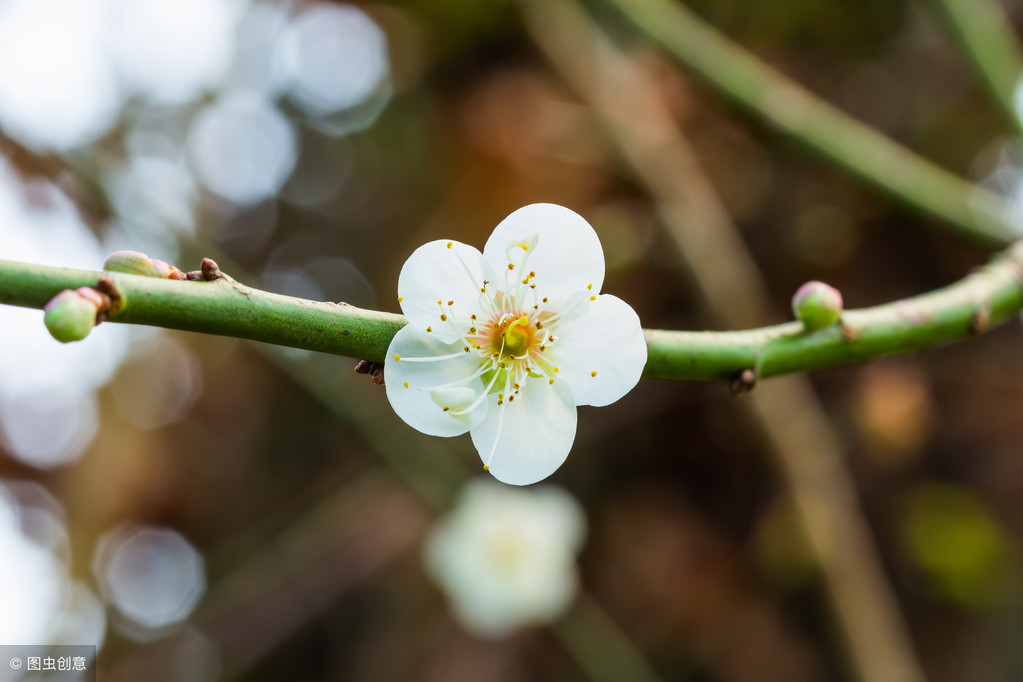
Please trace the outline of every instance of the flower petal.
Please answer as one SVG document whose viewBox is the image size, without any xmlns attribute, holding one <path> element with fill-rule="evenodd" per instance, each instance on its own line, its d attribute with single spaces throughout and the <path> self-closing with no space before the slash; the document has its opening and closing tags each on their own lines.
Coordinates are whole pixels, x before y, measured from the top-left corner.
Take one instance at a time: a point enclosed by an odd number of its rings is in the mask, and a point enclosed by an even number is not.
<svg viewBox="0 0 1023 682">
<path fill-rule="evenodd" d="M 639 319 L 634 310 L 622 300 L 612 295 L 598 295 L 581 313 L 568 317 L 558 325 L 555 344 L 552 349 L 555 362 L 559 368 L 558 382 L 566 383 L 571 391 L 575 404 L 601 406 L 616 402 L 638 383 L 647 359 L 647 348 Z"/>
<path fill-rule="evenodd" d="M 437 240 L 425 244 L 412 253 L 403 266 L 398 279 L 399 304 L 410 323 L 425 333 L 428 328 L 443 342 L 450 342 L 460 338 L 471 326 L 470 315 L 479 312 L 479 302 L 484 280 L 495 281 L 496 277 L 492 268 L 487 264 L 478 250 L 462 243 L 448 240 Z"/>
<path fill-rule="evenodd" d="M 385 384 L 388 400 L 399 417 L 414 428 L 426 434 L 445 437 L 463 434 L 487 415 L 488 401 L 483 399 L 476 408 L 467 413 L 459 413 L 458 409 L 471 402 L 466 400 L 470 391 L 477 396 L 484 390 L 482 379 L 473 376 L 480 367 L 480 358 L 474 353 L 464 353 L 461 340 L 450 345 L 409 325 L 398 331 L 390 344 L 385 364 Z M 447 359 L 422 362 L 419 358 L 439 358 L 450 355 Z M 444 399 L 448 399 L 454 404 L 443 405 Z M 452 408 L 444 412 L 445 405 Z"/>
<path fill-rule="evenodd" d="M 533 379 L 526 381 L 515 401 L 506 400 L 502 406 L 497 405 L 497 396 L 490 396 L 490 410 L 486 418 L 472 428 L 470 435 L 485 464 L 489 459 L 490 473 L 500 481 L 514 485 L 527 485 L 545 479 L 564 462 L 571 448 L 576 430 L 577 414 L 568 389 L 542 380 Z"/>
<path fill-rule="evenodd" d="M 598 237 L 586 220 L 571 210 L 555 204 L 532 204 L 519 209 L 507 217 L 497 226 L 485 245 L 483 258 L 505 278 L 504 291 L 512 290 L 529 272 L 536 272 L 532 280 L 538 299 L 549 298 L 548 309 L 554 310 L 573 293 L 590 287 L 594 293 L 599 292 L 604 276 L 604 257 Z M 508 270 L 509 262 L 517 269 Z"/>
</svg>

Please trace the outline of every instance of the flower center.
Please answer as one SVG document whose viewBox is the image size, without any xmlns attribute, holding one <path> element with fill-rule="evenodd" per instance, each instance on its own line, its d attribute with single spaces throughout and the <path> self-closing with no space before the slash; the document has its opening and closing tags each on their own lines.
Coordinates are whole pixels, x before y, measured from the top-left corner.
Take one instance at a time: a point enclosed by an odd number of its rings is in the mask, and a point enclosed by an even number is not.
<svg viewBox="0 0 1023 682">
<path fill-rule="evenodd" d="M 512 321 L 504 323 L 503 339 L 504 353 L 513 356 L 522 356 L 530 346 L 533 338 L 532 328 L 526 315 L 521 315 Z"/>
</svg>

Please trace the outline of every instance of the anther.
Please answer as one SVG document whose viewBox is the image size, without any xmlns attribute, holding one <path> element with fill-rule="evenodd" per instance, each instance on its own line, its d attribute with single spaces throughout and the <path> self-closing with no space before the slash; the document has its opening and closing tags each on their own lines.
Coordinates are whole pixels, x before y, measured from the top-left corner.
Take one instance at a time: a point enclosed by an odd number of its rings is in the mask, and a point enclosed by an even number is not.
<svg viewBox="0 0 1023 682">
<path fill-rule="evenodd" d="M 593 301 L 597 300 L 596 299 L 596 296 L 590 296 L 590 300 Z"/>
<path fill-rule="evenodd" d="M 587 285 L 587 290 L 592 290 L 592 283 L 591 283 Z"/>
<path fill-rule="evenodd" d="M 535 271 L 530 271 L 529 275 L 527 276 L 530 278 L 535 278 L 536 276 Z"/>
<path fill-rule="evenodd" d="M 464 350 L 466 353 L 470 352 L 470 347 L 465 345 Z"/>
<path fill-rule="evenodd" d="M 409 384 L 406 380 L 403 385 L 406 389 L 409 388 Z"/>
<path fill-rule="evenodd" d="M 447 318 L 446 314 L 441 314 L 440 317 L 441 321 L 446 321 L 447 319 Z"/>
<path fill-rule="evenodd" d="M 404 297 L 399 296 L 397 300 L 398 300 L 399 303 L 403 302 L 404 298 Z"/>
<path fill-rule="evenodd" d="M 594 371 L 591 371 L 591 377 L 596 377 L 598 373 L 595 369 Z"/>
<path fill-rule="evenodd" d="M 448 249 L 452 249 L 453 247 L 453 242 L 449 241 L 446 246 Z"/>
<path fill-rule="evenodd" d="M 432 332 L 432 327 L 427 326 L 429 327 L 426 330 L 427 334 L 428 333 Z"/>
<path fill-rule="evenodd" d="M 554 378 L 550 378 L 548 383 L 550 384 L 548 385 L 553 385 L 555 382 Z"/>
<path fill-rule="evenodd" d="M 548 298 L 546 297 L 545 296 L 542 300 L 543 303 L 547 303 L 548 302 Z"/>
<path fill-rule="evenodd" d="M 509 263 L 508 266 L 508 268 L 510 271 L 514 270 L 514 265 L 513 263 Z"/>
<path fill-rule="evenodd" d="M 449 300 L 447 304 L 449 306 L 453 306 L 454 302 L 453 300 Z"/>
<path fill-rule="evenodd" d="M 450 409 L 450 407 L 446 406 L 442 408 L 444 412 L 448 412 Z"/>
<path fill-rule="evenodd" d="M 400 361 L 401 357 L 400 358 L 400 354 L 395 354 L 394 359 L 395 357 L 395 361 Z"/>
</svg>

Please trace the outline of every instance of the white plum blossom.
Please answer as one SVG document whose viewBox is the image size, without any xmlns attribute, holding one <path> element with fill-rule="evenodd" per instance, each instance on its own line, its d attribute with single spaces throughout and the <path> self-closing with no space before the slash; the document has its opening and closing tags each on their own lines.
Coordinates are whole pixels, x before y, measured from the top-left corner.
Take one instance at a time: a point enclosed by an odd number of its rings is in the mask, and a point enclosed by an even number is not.
<svg viewBox="0 0 1023 682">
<path fill-rule="evenodd" d="M 544 484 L 527 490 L 501 486 L 486 479 L 474 479 L 462 489 L 454 510 L 438 522 L 427 538 L 425 557 L 428 571 L 449 596 L 455 613 L 468 628 L 480 635 L 494 638 L 506 635 L 523 626 L 553 622 L 568 608 L 577 590 L 576 556 L 585 537 L 585 515 L 577 501 L 560 488 Z"/>
<path fill-rule="evenodd" d="M 398 280 L 398 300 L 409 323 L 392 338 L 385 364 L 387 396 L 398 416 L 425 434 L 449 437 L 469 432 L 486 469 L 505 484 L 526 485 L 546 478 L 564 462 L 575 437 L 577 405 L 605 406 L 619 399 L 637 384 L 648 355 L 640 322 L 633 308 L 615 296 L 599 294 L 604 275 L 604 257 L 596 233 L 582 217 L 567 208 L 551 204 L 533 204 L 515 211 L 497 226 L 481 252 L 457 241 L 437 240 L 420 247 L 406 260 Z"/>
</svg>

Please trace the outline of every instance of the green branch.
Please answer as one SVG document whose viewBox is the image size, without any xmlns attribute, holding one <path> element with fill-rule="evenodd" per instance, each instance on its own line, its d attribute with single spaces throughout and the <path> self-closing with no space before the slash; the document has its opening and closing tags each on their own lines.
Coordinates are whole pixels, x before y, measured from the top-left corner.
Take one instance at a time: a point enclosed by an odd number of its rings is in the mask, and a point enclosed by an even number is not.
<svg viewBox="0 0 1023 682">
<path fill-rule="evenodd" d="M 987 243 L 1003 245 L 1012 239 L 1012 232 L 1006 221 L 1007 209 L 1004 199 L 989 191 L 975 186 L 932 163 L 830 105 L 727 39 L 682 5 L 668 0 L 605 0 L 618 8 L 638 27 L 669 51 L 673 56 L 742 105 L 863 181 L 907 204 L 942 220 L 971 237 Z"/>
<path fill-rule="evenodd" d="M 721 332 L 646 331 L 649 356 L 644 378 L 707 381 L 734 381 L 745 373 L 744 381 L 864 361 L 895 353 L 917 351 L 975 335 L 1006 321 L 1023 309 L 1023 242 L 1003 253 L 985 268 L 944 289 L 886 305 L 844 312 L 841 323 L 810 333 L 797 322 L 743 331 Z M 382 362 L 391 339 L 406 322 L 402 316 L 339 304 L 315 302 L 252 289 L 227 278 L 207 282 L 181 281 L 117 273 L 67 269 L 0 260 L 0 303 L 41 309 L 62 290 L 88 286 L 117 291 L 123 306 L 109 317 L 111 321 L 155 326 L 232 337 Z"/>
<path fill-rule="evenodd" d="M 1000 107 L 1005 118 L 1016 135 L 1023 135 L 1023 124 L 1016 110 L 1015 93 L 1023 72 L 1023 57 L 1011 23 L 997 0 L 932 0 L 943 11 L 949 29 L 953 32 L 962 49 L 970 60 L 976 73 L 982 77 L 989 92 Z"/>
</svg>

